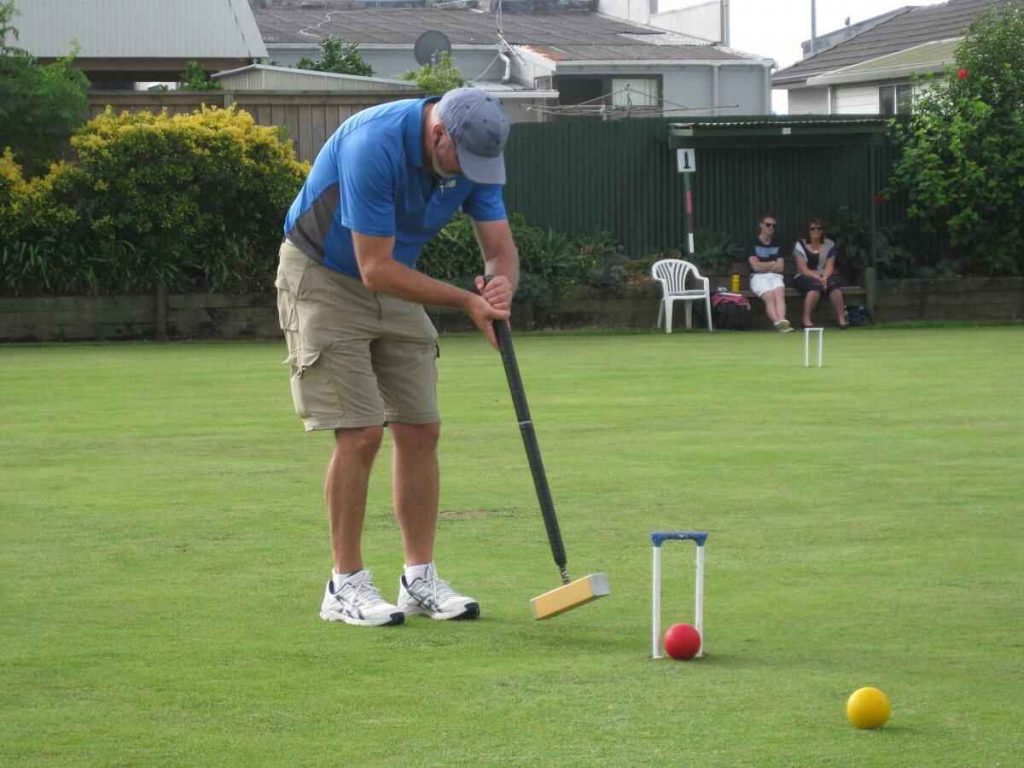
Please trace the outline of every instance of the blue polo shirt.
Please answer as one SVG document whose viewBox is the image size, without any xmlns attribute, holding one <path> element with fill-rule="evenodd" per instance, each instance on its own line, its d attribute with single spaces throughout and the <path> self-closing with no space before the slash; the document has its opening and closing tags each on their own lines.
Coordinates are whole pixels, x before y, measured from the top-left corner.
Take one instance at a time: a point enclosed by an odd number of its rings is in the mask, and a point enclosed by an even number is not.
<svg viewBox="0 0 1024 768">
<path fill-rule="evenodd" d="M 394 259 L 414 269 L 423 245 L 437 234 L 460 208 L 476 221 L 502 220 L 506 218 L 501 185 L 480 185 L 460 176 L 441 180 L 424 166 L 422 116 L 425 105 L 438 99 L 407 99 L 383 104 L 361 111 L 345 121 L 321 149 L 304 184 L 287 215 L 283 233 L 308 256 L 334 270 L 353 277 L 360 277 L 351 236 L 352 231 L 374 236 L 395 237 Z"/>
</svg>

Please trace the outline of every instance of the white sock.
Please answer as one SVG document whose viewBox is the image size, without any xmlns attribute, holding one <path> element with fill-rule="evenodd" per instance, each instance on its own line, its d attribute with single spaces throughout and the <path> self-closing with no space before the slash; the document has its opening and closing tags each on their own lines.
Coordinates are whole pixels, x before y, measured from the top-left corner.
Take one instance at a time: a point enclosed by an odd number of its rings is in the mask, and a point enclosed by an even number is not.
<svg viewBox="0 0 1024 768">
<path fill-rule="evenodd" d="M 429 571 L 433 566 L 432 562 L 429 563 L 416 565 L 404 565 L 404 575 L 406 583 L 410 584 L 417 578 L 426 578 Z"/>
<path fill-rule="evenodd" d="M 332 571 L 332 585 L 336 588 L 347 578 L 358 572 L 358 571 L 351 572 L 345 573 L 340 573 L 336 571 Z"/>
</svg>

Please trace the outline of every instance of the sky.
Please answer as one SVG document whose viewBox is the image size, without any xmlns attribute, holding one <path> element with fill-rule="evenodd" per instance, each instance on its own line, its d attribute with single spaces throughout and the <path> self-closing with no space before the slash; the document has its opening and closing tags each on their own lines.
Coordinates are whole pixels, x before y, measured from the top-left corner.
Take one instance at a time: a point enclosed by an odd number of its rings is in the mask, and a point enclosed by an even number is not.
<svg viewBox="0 0 1024 768">
<path fill-rule="evenodd" d="M 746 53 L 757 54 L 774 59 L 780 69 L 791 65 L 802 59 L 801 42 L 811 38 L 811 0 L 729 0 L 730 30 L 730 46 Z M 934 5 L 944 0 L 816 0 L 816 25 L 818 36 L 843 27 L 846 17 L 853 24 L 908 5 Z M 785 113 L 788 100 L 785 91 L 773 91 L 773 111 Z"/>
</svg>

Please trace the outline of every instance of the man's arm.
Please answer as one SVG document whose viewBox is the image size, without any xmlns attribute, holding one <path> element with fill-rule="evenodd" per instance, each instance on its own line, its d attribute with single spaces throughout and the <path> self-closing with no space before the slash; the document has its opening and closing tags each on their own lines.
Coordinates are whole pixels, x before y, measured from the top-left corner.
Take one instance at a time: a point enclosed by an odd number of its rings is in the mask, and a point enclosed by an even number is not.
<svg viewBox="0 0 1024 768">
<path fill-rule="evenodd" d="M 454 307 L 464 310 L 493 346 L 497 346 L 492 324 L 492 320 L 509 318 L 508 309 L 499 309 L 480 296 L 427 276 L 393 259 L 395 238 L 366 235 L 353 231 L 352 236 L 356 258 L 364 285 L 371 291 L 385 293 L 409 301 L 425 305 Z"/>
<path fill-rule="evenodd" d="M 474 221 L 474 229 L 480 247 L 484 265 L 484 274 L 493 278 L 487 283 L 478 276 L 476 283 L 478 291 L 494 306 L 500 309 L 510 310 L 512 298 L 517 288 L 519 279 L 519 257 L 507 219 L 489 221 Z"/>
</svg>

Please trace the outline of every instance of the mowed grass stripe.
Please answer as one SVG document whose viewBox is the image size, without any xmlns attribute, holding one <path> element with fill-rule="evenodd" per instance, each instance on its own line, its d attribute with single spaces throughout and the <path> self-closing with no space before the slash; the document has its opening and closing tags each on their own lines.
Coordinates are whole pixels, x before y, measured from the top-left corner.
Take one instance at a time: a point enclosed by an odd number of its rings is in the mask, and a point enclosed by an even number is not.
<svg viewBox="0 0 1024 768">
<path fill-rule="evenodd" d="M 315 616 L 329 564 L 320 485 L 331 439 L 303 433 L 291 410 L 280 343 L 0 346 L 0 763 L 18 765 L 499 765 L 906 766 L 1014 765 L 1022 752 L 1016 720 L 1024 700 L 1020 607 L 1024 584 L 1019 493 L 1024 437 L 1020 383 L 1024 369 L 1024 338 L 1019 327 L 825 331 L 825 368 L 804 369 L 801 334 L 517 334 L 517 350 L 574 576 L 605 569 L 614 595 L 545 623 L 529 620 L 528 599 L 558 585 L 499 359 L 475 336 L 445 336 L 439 363 L 444 426 L 438 560 L 443 574 L 481 600 L 485 617 L 477 623 L 450 625 L 420 620 L 383 632 L 328 625 Z M 649 652 L 650 530 L 662 528 L 708 529 L 707 658 L 696 663 L 651 662 Z M 395 589 L 401 557 L 390 506 L 387 444 L 371 485 L 364 553 L 386 595 Z M 691 617 L 693 546 L 665 547 L 665 624 Z M 879 685 L 894 701 L 894 717 L 882 732 L 857 732 L 844 721 L 844 698 L 861 685 Z"/>
</svg>

